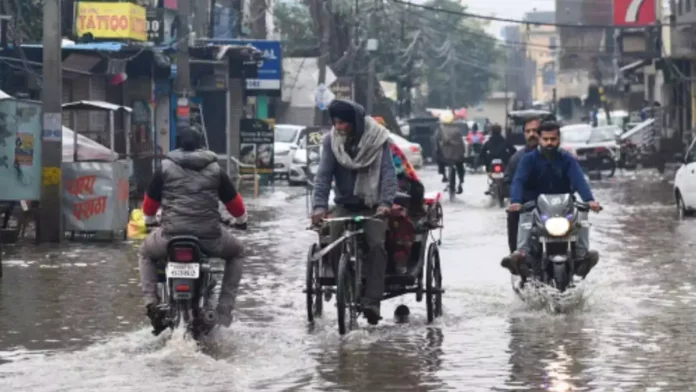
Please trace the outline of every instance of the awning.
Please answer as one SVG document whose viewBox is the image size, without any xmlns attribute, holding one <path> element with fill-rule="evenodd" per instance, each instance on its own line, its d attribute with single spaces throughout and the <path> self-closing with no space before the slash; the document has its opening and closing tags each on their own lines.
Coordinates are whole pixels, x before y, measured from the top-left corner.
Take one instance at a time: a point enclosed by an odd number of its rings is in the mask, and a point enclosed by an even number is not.
<svg viewBox="0 0 696 392">
<path fill-rule="evenodd" d="M 101 110 L 106 111 L 116 111 L 123 110 L 129 113 L 133 110 L 129 107 L 116 105 L 114 104 L 102 101 L 82 100 L 63 104 L 62 107 L 63 110 L 78 110 L 97 111 Z"/>
<path fill-rule="evenodd" d="M 633 72 L 640 68 L 641 68 L 651 63 L 652 60 L 647 59 L 643 59 L 629 64 L 620 68 L 620 72 L 625 73 Z"/>
<path fill-rule="evenodd" d="M 0 91 L 0 100 L 10 99 L 14 98 L 13 97 L 1 90 Z"/>
</svg>

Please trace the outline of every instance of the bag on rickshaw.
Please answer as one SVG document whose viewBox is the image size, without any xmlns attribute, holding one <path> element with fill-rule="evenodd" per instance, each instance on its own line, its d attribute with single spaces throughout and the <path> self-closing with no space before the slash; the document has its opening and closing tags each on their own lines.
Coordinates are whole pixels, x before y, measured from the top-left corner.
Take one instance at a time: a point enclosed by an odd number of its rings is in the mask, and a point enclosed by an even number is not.
<svg viewBox="0 0 696 392">
<path fill-rule="evenodd" d="M 395 205 L 391 210 L 387 223 L 388 227 L 386 238 L 386 247 L 387 253 L 393 266 L 407 266 L 410 259 L 415 236 L 415 225 L 409 217 L 405 208 Z"/>
</svg>

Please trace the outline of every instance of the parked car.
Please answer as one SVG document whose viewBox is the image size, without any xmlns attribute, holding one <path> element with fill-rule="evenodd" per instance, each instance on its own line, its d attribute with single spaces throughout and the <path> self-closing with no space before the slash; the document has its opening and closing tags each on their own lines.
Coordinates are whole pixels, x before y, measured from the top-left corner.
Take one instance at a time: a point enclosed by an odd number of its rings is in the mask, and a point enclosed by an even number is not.
<svg viewBox="0 0 696 392">
<path fill-rule="evenodd" d="M 678 216 L 682 218 L 686 216 L 691 216 L 696 210 L 696 140 L 694 140 L 689 147 L 683 157 L 682 162 L 676 173 L 674 183 L 674 195 L 677 207 Z"/>
<path fill-rule="evenodd" d="M 292 158 L 299 147 L 302 132 L 306 127 L 301 125 L 281 124 L 276 124 L 274 128 L 274 134 L 275 138 L 274 143 L 274 174 L 281 177 L 288 177 L 292 162 Z"/>
<path fill-rule="evenodd" d="M 415 168 L 422 168 L 424 159 L 423 161 L 422 149 L 420 145 L 416 143 L 411 142 L 398 135 L 392 132 L 390 136 L 391 141 L 397 145 L 404 153 L 409 162 Z"/>
<path fill-rule="evenodd" d="M 316 170 L 316 165 L 307 167 L 307 151 L 304 138 L 301 138 L 298 148 L 294 151 L 288 175 L 288 180 L 290 185 L 302 185 L 307 183 L 307 171 Z M 395 143 L 404 153 L 409 162 L 416 168 L 421 168 L 423 164 L 422 150 L 419 144 L 410 142 L 399 135 L 392 133 L 390 136 L 391 141 Z M 310 156 L 310 162 L 317 162 L 321 152 L 312 151 L 310 154 L 319 154 Z M 311 173 L 312 175 L 317 173 Z"/>
<path fill-rule="evenodd" d="M 619 159 L 620 149 L 616 136 L 618 127 L 614 126 L 593 127 L 586 124 L 567 125 L 561 128 L 561 146 L 575 156 L 578 160 L 581 166 L 587 171 L 609 171 L 609 177 L 613 176 Z"/>
</svg>

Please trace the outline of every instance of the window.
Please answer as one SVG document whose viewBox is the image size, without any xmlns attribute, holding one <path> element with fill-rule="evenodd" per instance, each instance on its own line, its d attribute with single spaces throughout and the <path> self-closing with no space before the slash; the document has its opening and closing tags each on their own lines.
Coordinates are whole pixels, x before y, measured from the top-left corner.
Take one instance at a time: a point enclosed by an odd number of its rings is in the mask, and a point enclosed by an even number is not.
<svg viewBox="0 0 696 392">
<path fill-rule="evenodd" d="M 687 153 L 685 162 L 687 163 L 691 163 L 696 162 L 696 141 L 694 141 L 689 149 Z"/>
<path fill-rule="evenodd" d="M 557 45 L 557 38 L 555 37 L 550 37 L 549 42 L 549 46 L 551 50 L 555 50 Z"/>
<path fill-rule="evenodd" d="M 687 12 L 687 13 L 691 11 L 692 1 L 693 0 L 683 0 L 685 3 L 685 12 Z"/>
</svg>

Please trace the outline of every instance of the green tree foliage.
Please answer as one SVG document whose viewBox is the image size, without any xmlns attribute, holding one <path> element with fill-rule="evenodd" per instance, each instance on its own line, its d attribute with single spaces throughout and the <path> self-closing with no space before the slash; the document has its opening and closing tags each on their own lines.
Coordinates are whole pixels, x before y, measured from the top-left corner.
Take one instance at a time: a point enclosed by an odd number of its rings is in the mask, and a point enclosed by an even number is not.
<svg viewBox="0 0 696 392">
<path fill-rule="evenodd" d="M 499 63 L 502 53 L 498 46 L 498 41 L 484 31 L 485 26 L 476 21 L 457 14 L 465 11 L 465 7 L 453 0 L 432 0 L 425 5 L 453 12 L 448 13 L 407 6 L 389 1 L 359 0 L 359 13 L 355 15 L 354 0 L 334 0 L 332 4 L 332 23 L 336 25 L 332 31 L 332 63 L 349 50 L 345 35 L 349 34 L 352 39 L 358 36 L 359 47 L 363 48 L 368 37 L 375 37 L 380 41 L 377 53 L 377 71 L 381 80 L 396 82 L 400 85 L 411 79 L 413 86 L 427 86 L 427 105 L 438 107 L 459 107 L 478 103 L 489 93 L 494 82 L 498 77 Z M 276 29 L 286 46 L 286 52 L 292 53 L 299 47 L 318 47 L 319 42 L 316 21 L 311 12 L 314 0 L 305 0 L 305 3 L 280 3 L 275 10 Z M 363 74 L 367 67 L 367 56 L 363 49 L 353 56 L 350 70 Z M 347 69 L 333 69 L 338 75 Z"/>
<path fill-rule="evenodd" d="M 10 21 L 9 30 L 10 38 L 14 41 L 26 43 L 32 43 L 41 42 L 42 38 L 43 24 L 43 20 L 42 16 L 43 12 L 43 0 L 0 0 L 0 14 L 7 14 L 14 18 Z"/>
</svg>

